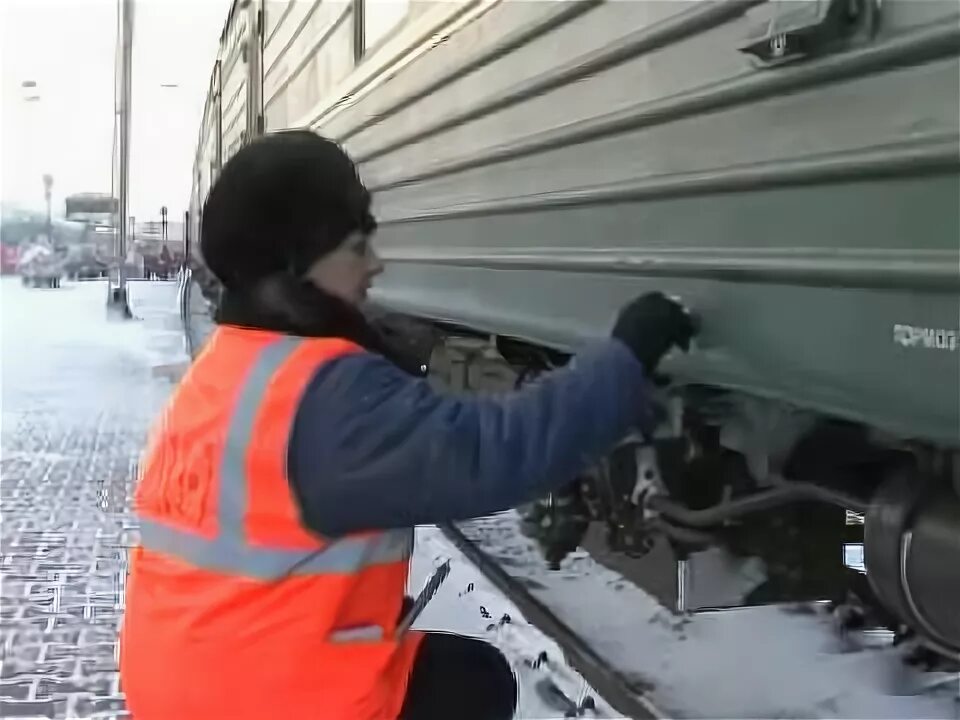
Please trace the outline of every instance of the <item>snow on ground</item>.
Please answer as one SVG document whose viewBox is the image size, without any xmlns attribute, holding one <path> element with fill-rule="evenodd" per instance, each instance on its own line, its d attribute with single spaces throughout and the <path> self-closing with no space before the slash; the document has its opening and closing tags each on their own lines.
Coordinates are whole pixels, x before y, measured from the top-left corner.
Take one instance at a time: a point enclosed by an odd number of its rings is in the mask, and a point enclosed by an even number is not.
<svg viewBox="0 0 960 720">
<path fill-rule="evenodd" d="M 531 588 L 531 593 L 582 637 L 589 638 L 594 649 L 609 662 L 650 688 L 648 697 L 666 716 L 696 718 L 940 718 L 956 720 L 960 715 L 960 679 L 955 675 L 916 672 L 902 665 L 900 650 L 869 634 L 841 637 L 829 616 L 811 606 L 744 608 L 679 616 L 666 610 L 652 597 L 581 552 L 568 557 L 557 572 L 547 570 L 534 544 L 518 533 L 518 517 L 512 512 L 461 524 L 461 530 L 491 556 L 501 561 L 505 570 Z"/>
<path fill-rule="evenodd" d="M 613 718 L 622 716 L 614 710 L 572 669 L 563 662 L 563 654 L 559 646 L 526 621 L 519 609 L 486 579 L 450 542 L 437 528 L 417 528 L 416 550 L 411 573 L 411 591 L 416 594 L 436 567 L 451 559 L 451 573 L 415 624 L 415 628 L 455 633 L 483 639 L 499 647 L 511 663 L 518 677 L 520 696 L 517 718 L 562 718 L 564 713 L 545 701 L 536 690 L 537 683 L 548 678 L 569 698 L 579 705 L 589 694 L 596 702 L 596 712 L 585 717 Z M 548 659 L 547 665 L 533 666 L 544 651 Z M 505 616 L 510 619 L 501 624 Z"/>
<path fill-rule="evenodd" d="M 103 374 L 109 364 L 109 373 L 137 373 L 155 358 L 170 357 L 181 347 L 175 340 L 171 346 L 170 333 L 177 331 L 158 318 L 150 317 L 148 322 L 110 323 L 105 320 L 106 286 L 102 283 L 68 283 L 56 290 L 23 288 L 16 277 L 3 279 L 0 301 L 0 329 L 2 333 L 2 355 L 0 361 L 4 386 L 4 406 L 14 402 L 19 406 L 34 403 L 55 413 L 63 413 L 69 401 L 95 404 L 102 401 L 101 393 L 109 394 L 129 390 L 121 383 L 108 384 Z M 150 315 L 158 297 L 169 296 L 163 307 L 168 307 L 175 294 L 174 288 L 133 282 L 133 304 L 135 312 L 139 306 Z"/>
<path fill-rule="evenodd" d="M 0 377 L 2 381 L 2 426 L 0 432 L 1 581 L 0 593 L 0 716 L 5 718 L 126 717 L 116 666 L 117 631 L 122 616 L 127 548 L 133 541 L 129 502 L 132 477 L 148 426 L 170 391 L 170 383 L 153 375 L 152 366 L 182 354 L 182 338 L 176 323 L 169 323 L 177 289 L 171 284 L 132 284 L 132 308 L 141 320 L 113 323 L 106 320 L 104 283 L 68 284 L 59 289 L 27 289 L 14 277 L 0 281 Z"/>
</svg>

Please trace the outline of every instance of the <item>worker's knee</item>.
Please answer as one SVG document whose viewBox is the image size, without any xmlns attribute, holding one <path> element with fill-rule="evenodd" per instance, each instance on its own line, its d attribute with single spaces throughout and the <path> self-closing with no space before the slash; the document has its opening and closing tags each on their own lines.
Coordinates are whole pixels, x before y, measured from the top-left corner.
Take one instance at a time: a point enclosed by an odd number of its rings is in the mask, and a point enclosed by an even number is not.
<svg viewBox="0 0 960 720">
<path fill-rule="evenodd" d="M 456 717 L 462 720 L 507 720 L 513 717 L 516 708 L 518 688 L 515 676 L 507 660 L 495 646 L 478 639 L 443 633 L 428 633 L 424 639 L 415 662 L 402 715 L 402 720 L 421 720 L 425 718 L 445 718 Z"/>
</svg>

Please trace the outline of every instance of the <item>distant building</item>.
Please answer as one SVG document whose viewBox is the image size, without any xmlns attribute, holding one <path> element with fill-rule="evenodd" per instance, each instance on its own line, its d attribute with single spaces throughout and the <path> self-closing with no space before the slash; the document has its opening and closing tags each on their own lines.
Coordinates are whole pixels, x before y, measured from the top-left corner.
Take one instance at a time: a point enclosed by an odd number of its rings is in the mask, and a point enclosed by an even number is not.
<svg viewBox="0 0 960 720">
<path fill-rule="evenodd" d="M 67 219 L 85 223 L 92 226 L 98 226 L 113 227 L 119 208 L 119 201 L 110 195 L 99 193 L 82 193 L 69 196 L 65 199 L 65 210 Z"/>
<path fill-rule="evenodd" d="M 82 193 L 69 196 L 65 199 L 66 219 L 83 224 L 85 231 L 81 239 L 70 244 L 66 268 L 68 274 L 77 277 L 102 277 L 107 274 L 115 251 L 116 229 L 114 225 L 119 208 L 119 201 L 110 195 L 102 193 Z"/>
</svg>

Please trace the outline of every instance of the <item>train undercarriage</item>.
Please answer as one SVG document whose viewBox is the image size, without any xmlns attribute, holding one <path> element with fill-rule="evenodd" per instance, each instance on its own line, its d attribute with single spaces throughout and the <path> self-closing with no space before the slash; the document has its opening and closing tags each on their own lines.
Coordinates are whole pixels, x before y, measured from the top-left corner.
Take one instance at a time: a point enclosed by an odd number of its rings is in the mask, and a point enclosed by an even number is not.
<svg viewBox="0 0 960 720">
<path fill-rule="evenodd" d="M 822 601 L 831 604 L 840 631 L 883 627 L 904 650 L 905 661 L 928 669 L 960 671 L 960 614 L 955 610 L 960 591 L 960 458 L 955 451 L 899 440 L 866 426 L 749 395 L 700 386 L 664 383 L 657 398 L 662 420 L 652 435 L 627 438 L 602 464 L 573 479 L 565 489 L 521 507 L 522 531 L 538 545 L 546 564 L 557 570 L 566 556 L 580 546 L 681 612 L 719 605 L 752 605 Z M 537 375 L 565 363 L 565 355 L 502 338 L 455 334 L 431 326 L 413 342 L 433 383 L 452 392 L 498 392 L 536 382 Z M 735 600 L 686 597 L 684 578 L 698 558 L 718 553 L 755 573 Z M 849 549 L 863 548 L 863 564 L 848 561 Z"/>
</svg>

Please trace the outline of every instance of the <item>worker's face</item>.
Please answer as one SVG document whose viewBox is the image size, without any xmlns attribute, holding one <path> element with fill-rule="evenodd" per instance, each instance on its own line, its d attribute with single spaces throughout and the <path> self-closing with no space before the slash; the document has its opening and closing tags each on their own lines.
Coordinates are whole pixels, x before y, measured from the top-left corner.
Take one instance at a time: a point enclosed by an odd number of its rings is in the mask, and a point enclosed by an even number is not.
<svg viewBox="0 0 960 720">
<path fill-rule="evenodd" d="M 352 234 L 335 250 L 317 260 L 310 268 L 306 276 L 308 280 L 321 289 L 351 304 L 357 305 L 364 301 L 374 278 L 383 271 L 383 265 L 373 249 L 370 236 L 358 232 Z"/>
</svg>

